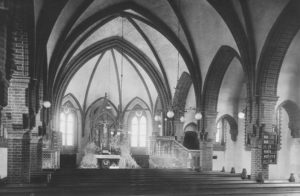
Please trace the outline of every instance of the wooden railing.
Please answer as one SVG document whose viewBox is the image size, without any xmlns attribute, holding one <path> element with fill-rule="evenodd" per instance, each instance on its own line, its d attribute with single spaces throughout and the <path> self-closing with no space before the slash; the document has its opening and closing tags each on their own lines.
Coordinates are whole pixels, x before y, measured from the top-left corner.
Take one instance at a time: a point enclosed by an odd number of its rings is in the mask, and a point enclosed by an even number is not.
<svg viewBox="0 0 300 196">
<path fill-rule="evenodd" d="M 153 138 L 151 143 L 152 143 L 150 152 L 151 156 L 157 159 L 161 158 L 162 159 L 168 159 L 171 161 L 176 162 L 175 167 L 188 168 L 192 168 L 196 169 L 200 167 L 200 150 L 192 150 L 188 149 L 185 147 L 174 138 L 176 137 L 170 136 L 158 136 L 154 138 Z"/>
</svg>

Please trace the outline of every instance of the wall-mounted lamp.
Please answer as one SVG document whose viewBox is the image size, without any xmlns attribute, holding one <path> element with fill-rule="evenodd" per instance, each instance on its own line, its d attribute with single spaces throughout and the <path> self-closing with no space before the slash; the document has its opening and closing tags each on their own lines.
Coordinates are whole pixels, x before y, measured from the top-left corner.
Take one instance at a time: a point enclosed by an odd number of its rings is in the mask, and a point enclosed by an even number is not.
<svg viewBox="0 0 300 196">
<path fill-rule="evenodd" d="M 195 115 L 195 119 L 197 120 L 201 120 L 202 119 L 202 115 L 201 112 L 197 112 Z"/>
<path fill-rule="evenodd" d="M 185 122 L 185 117 L 183 116 L 180 117 L 180 122 Z"/>
<path fill-rule="evenodd" d="M 238 118 L 241 119 L 245 119 L 245 113 L 243 112 L 239 112 L 238 114 Z"/>
<path fill-rule="evenodd" d="M 43 103 L 43 107 L 46 108 L 50 108 L 51 106 L 51 102 L 49 101 L 44 101 Z"/>
<path fill-rule="evenodd" d="M 172 110 L 169 110 L 167 113 L 167 117 L 169 118 L 173 118 L 175 114 L 174 113 Z"/>
</svg>

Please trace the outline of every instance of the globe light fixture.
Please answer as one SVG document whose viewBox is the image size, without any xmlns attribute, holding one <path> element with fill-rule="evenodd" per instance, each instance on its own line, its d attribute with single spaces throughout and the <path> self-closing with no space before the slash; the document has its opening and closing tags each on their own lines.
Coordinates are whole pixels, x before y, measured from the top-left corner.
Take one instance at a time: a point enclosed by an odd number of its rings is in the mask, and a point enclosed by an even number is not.
<svg viewBox="0 0 300 196">
<path fill-rule="evenodd" d="M 185 117 L 183 116 L 180 117 L 180 122 L 185 122 Z"/>
<path fill-rule="evenodd" d="M 195 119 L 197 120 L 201 120 L 202 119 L 202 115 L 201 112 L 197 112 L 195 115 Z"/>
<path fill-rule="evenodd" d="M 171 110 L 170 109 L 167 113 L 167 117 L 169 118 L 173 118 L 174 116 L 174 112 Z"/>
<path fill-rule="evenodd" d="M 51 105 L 50 101 L 44 101 L 43 103 L 43 107 L 48 108 L 52 107 L 51 106 Z"/>
<path fill-rule="evenodd" d="M 238 114 L 238 118 L 241 119 L 245 119 L 245 113 L 243 112 L 239 112 Z"/>
</svg>

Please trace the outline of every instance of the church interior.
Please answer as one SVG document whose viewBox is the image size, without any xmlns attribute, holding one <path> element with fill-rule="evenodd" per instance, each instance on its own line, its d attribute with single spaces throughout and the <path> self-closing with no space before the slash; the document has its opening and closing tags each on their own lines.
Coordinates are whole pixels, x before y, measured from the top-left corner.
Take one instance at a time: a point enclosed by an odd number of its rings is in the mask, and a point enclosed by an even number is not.
<svg viewBox="0 0 300 196">
<path fill-rule="evenodd" d="M 49 0 L 0 0 L 0 194 L 11 195 L 171 195 L 300 195 L 300 68 L 297 64 L 300 60 L 300 0 Z"/>
</svg>

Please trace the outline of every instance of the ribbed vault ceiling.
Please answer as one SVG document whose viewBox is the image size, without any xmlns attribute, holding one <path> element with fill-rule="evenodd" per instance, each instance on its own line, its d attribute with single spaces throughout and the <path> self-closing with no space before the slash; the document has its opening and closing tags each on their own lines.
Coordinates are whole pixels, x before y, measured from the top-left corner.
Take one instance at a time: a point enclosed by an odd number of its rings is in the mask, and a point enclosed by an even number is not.
<svg viewBox="0 0 300 196">
<path fill-rule="evenodd" d="M 49 36 L 37 38 L 37 43 L 41 40 L 46 39 L 46 51 L 48 75 L 48 84 L 53 92 L 61 85 L 58 81 L 61 73 L 67 72 L 65 68 L 71 69 L 70 62 L 96 42 L 113 37 L 118 37 L 131 44 L 139 50 L 155 68 L 169 94 L 173 97 L 178 77 L 186 70 L 191 76 L 197 99 L 188 96 L 188 100 L 199 103 L 200 94 L 209 69 L 218 50 L 223 46 L 227 46 L 235 50 L 238 56 L 230 66 L 222 84 L 219 98 L 220 106 L 227 103 L 226 98 L 238 99 L 241 89 L 244 85 L 244 77 L 251 75 L 251 71 L 256 72 L 259 59 L 263 52 L 263 48 L 274 24 L 289 1 L 285 0 L 269 0 L 259 1 L 251 0 L 247 1 L 229 0 L 222 6 L 225 1 L 206 0 L 74 0 L 34 0 L 35 20 L 38 29 L 44 27 L 49 28 Z M 122 56 L 120 49 L 113 48 L 98 53 L 88 61 L 82 63 L 81 67 L 69 82 L 64 95 L 71 93 L 75 95 L 82 107 L 86 107 L 98 98 L 103 97 L 105 92 L 109 93 L 109 98 L 117 105 L 122 104 L 123 108 L 133 97 L 140 97 L 153 109 L 158 93 L 155 81 L 135 59 L 127 55 Z M 122 96 L 120 100 L 121 72 L 121 59 L 123 59 L 123 73 Z M 56 22 L 47 24 L 49 19 L 46 13 L 53 13 L 51 21 L 54 17 Z M 242 65 L 251 67 L 245 75 L 242 70 Z M 191 88 L 189 95 L 194 95 Z M 194 106 L 195 103 L 186 103 Z M 108 80 L 111 87 L 107 86 Z M 96 62 L 102 56 L 100 62 Z"/>
</svg>

